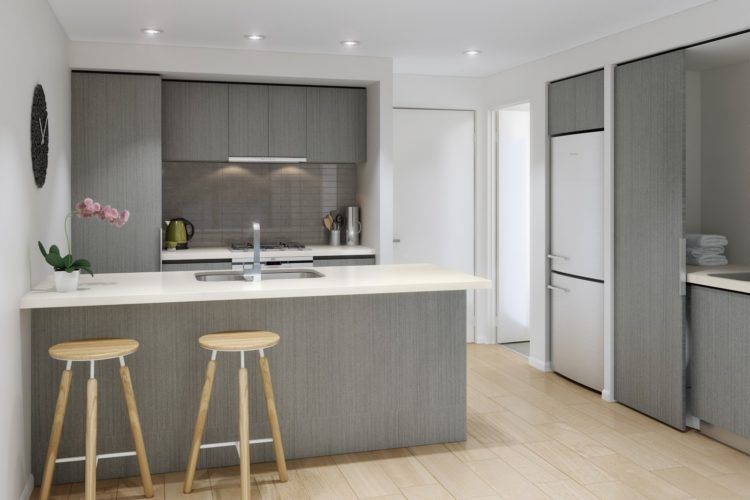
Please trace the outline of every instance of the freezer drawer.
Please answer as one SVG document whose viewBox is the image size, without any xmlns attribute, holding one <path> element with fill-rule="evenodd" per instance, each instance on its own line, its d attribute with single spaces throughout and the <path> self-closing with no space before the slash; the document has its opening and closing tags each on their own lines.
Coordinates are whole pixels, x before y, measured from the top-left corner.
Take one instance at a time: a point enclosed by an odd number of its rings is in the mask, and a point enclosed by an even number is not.
<svg viewBox="0 0 750 500">
<path fill-rule="evenodd" d="M 554 371 L 593 389 L 602 390 L 604 370 L 603 335 L 604 323 L 603 314 L 604 300 L 602 283 L 559 275 L 551 273 L 551 315 L 552 363 Z"/>
<path fill-rule="evenodd" d="M 603 280 L 603 132 L 594 132 L 552 138 L 551 179 L 551 269 L 559 272 Z"/>
</svg>

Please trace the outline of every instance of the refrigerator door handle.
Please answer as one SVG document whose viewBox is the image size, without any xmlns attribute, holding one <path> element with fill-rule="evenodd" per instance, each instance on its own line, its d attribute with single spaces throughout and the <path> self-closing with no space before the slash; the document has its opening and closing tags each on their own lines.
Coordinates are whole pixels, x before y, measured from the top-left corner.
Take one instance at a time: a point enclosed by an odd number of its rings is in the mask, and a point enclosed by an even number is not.
<svg viewBox="0 0 750 500">
<path fill-rule="evenodd" d="M 547 285 L 547 287 L 549 290 L 567 293 L 570 291 L 567 289 L 551 285 Z"/>
<path fill-rule="evenodd" d="M 564 260 L 566 261 L 570 259 L 568 257 L 552 254 L 548 254 L 547 257 L 548 259 L 555 260 L 555 259 Z"/>
<path fill-rule="evenodd" d="M 686 254 L 687 250 L 686 245 L 686 239 L 682 237 L 679 241 L 679 296 L 685 296 L 686 294 L 687 272 L 686 269 Z"/>
</svg>

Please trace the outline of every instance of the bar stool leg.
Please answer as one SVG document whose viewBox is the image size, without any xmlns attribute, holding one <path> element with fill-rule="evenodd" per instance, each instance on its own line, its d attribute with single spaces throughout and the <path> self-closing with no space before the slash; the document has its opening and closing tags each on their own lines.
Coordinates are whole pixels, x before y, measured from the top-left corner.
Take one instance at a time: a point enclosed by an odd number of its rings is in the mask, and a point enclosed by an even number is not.
<svg viewBox="0 0 750 500">
<path fill-rule="evenodd" d="M 129 369 L 124 362 L 124 358 L 120 356 L 120 366 L 119 370 L 132 434 L 145 497 L 150 498 L 154 496 L 152 480 L 147 456 L 137 407 Z"/>
<path fill-rule="evenodd" d="M 185 477 L 183 490 L 186 494 L 191 493 L 200 450 L 200 447 L 203 436 L 209 404 L 211 398 L 212 388 L 216 370 L 216 352 L 214 351 L 207 367 L 194 431 L 189 459 Z"/>
<path fill-rule="evenodd" d="M 85 448 L 85 500 L 96 500 L 96 479 L 97 417 L 98 382 L 94 377 L 94 362 L 91 360 L 91 373 L 87 383 L 86 427 Z"/>
<path fill-rule="evenodd" d="M 263 350 L 261 350 L 259 360 L 268 417 L 272 435 L 275 452 L 276 463 L 280 481 L 283 482 L 288 482 L 288 477 L 283 447 L 274 396 L 269 367 L 267 359 L 264 354 Z"/>
<path fill-rule="evenodd" d="M 251 496 L 250 473 L 250 452 L 249 448 L 250 430 L 249 403 L 248 372 L 244 365 L 244 352 L 241 352 L 242 360 L 241 367 L 238 372 L 238 390 L 239 412 L 239 441 L 240 463 L 241 487 L 241 500 L 250 500 Z"/>
<path fill-rule="evenodd" d="M 50 492 L 56 461 L 67 405 L 72 377 L 72 372 L 70 368 L 70 361 L 62 374 L 53 420 L 51 434 L 45 461 L 44 471 L 40 491 L 40 500 L 48 500 Z"/>
</svg>

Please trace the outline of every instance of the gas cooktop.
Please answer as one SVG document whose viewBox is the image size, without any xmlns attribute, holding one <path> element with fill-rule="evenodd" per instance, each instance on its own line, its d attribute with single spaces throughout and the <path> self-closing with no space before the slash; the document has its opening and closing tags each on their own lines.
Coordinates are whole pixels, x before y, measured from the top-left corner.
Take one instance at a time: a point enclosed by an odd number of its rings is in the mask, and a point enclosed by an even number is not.
<svg viewBox="0 0 750 500">
<path fill-rule="evenodd" d="M 302 250 L 306 248 L 304 244 L 293 241 L 280 241 L 268 244 L 261 244 L 261 250 Z M 231 243 L 231 249 L 237 251 L 245 251 L 253 249 L 252 243 L 248 242 Z"/>
</svg>

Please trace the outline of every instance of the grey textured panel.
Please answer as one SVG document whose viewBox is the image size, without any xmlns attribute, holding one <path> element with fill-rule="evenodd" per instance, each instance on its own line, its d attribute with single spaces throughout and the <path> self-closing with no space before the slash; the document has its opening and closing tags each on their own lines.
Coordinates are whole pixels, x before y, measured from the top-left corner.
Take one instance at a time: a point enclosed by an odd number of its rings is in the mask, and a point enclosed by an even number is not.
<svg viewBox="0 0 750 500">
<path fill-rule="evenodd" d="M 100 202 L 131 211 L 130 222 L 119 230 L 102 221 L 72 219 L 72 247 L 76 258 L 88 258 L 97 273 L 158 271 L 160 259 L 161 193 L 161 80 L 159 76 L 82 73 L 72 73 L 72 155 L 71 194 L 74 203 L 88 196 Z"/>
<path fill-rule="evenodd" d="M 205 332 L 234 329 L 267 329 L 280 333 L 282 341 L 268 353 L 287 458 L 314 456 L 462 440 L 466 439 L 466 351 L 465 338 L 466 292 L 448 292 L 322 297 L 240 301 L 46 309 L 32 311 L 31 384 L 32 466 L 34 477 L 40 481 L 59 380 L 65 363 L 51 360 L 46 350 L 55 343 L 71 339 L 109 336 L 134 338 L 140 342 L 140 351 L 128 357 L 152 472 L 184 471 L 205 368 L 210 354 L 198 347 L 197 338 Z M 131 450 L 132 443 L 115 360 L 97 363 L 99 386 L 99 451 L 104 452 Z M 236 371 L 239 366 L 238 354 L 220 354 L 204 442 L 236 440 Z M 85 380 L 88 367 L 79 362 L 73 366 L 73 382 L 59 456 L 82 456 L 84 447 Z M 251 373 L 251 437 L 269 437 L 259 375 L 255 369 Z M 101 460 L 97 473 L 100 478 L 131 476 L 138 474 L 135 459 Z M 221 466 L 239 463 L 235 449 L 202 452 L 199 467 Z M 82 464 L 62 464 L 57 466 L 56 482 L 81 481 Z M 257 462 L 272 460 L 272 445 L 253 446 L 252 459 Z M 257 364 L 254 354 L 248 358 L 251 367 Z"/>
<path fill-rule="evenodd" d="M 364 265 L 375 265 L 375 256 L 360 256 L 362 257 L 340 258 L 329 258 L 321 257 L 312 259 L 315 267 L 351 266 Z"/>
<path fill-rule="evenodd" d="M 305 87 L 283 86 L 269 86 L 269 155 L 277 157 L 307 157 L 307 93 Z"/>
<path fill-rule="evenodd" d="M 163 160 L 168 161 L 226 161 L 228 157 L 228 85 L 221 83 L 210 83 L 166 81 L 162 85 L 163 125 Z"/>
<path fill-rule="evenodd" d="M 236 84 L 230 84 L 228 92 L 229 96 L 229 156 L 269 156 L 269 87 L 264 85 Z"/>
<path fill-rule="evenodd" d="M 703 420 L 746 437 L 750 437 L 750 335 L 750 296 L 742 294 L 696 286 L 690 286 L 690 338 L 691 342 L 690 377 L 691 381 L 690 398 L 691 413 Z"/>
<path fill-rule="evenodd" d="M 684 344 L 683 328 L 685 300 L 680 294 L 680 240 L 683 236 L 685 197 L 685 83 L 684 54 L 681 50 L 620 66 L 616 70 L 615 121 L 615 264 L 614 288 L 615 300 L 615 399 L 677 428 L 684 429 L 685 403 Z"/>
<path fill-rule="evenodd" d="M 575 77 L 575 100 L 576 104 L 575 121 L 575 130 L 580 131 L 604 128 L 604 72 L 602 70 Z"/>
<path fill-rule="evenodd" d="M 604 99 L 604 72 L 602 70 L 551 83 L 548 88 L 548 135 L 555 135 L 604 128 L 604 115 L 603 111 Z"/>
<path fill-rule="evenodd" d="M 307 89 L 307 156 L 309 161 L 314 162 L 356 163 L 366 161 L 366 138 L 367 116 L 366 89 L 315 87 Z"/>
<path fill-rule="evenodd" d="M 162 271 L 194 271 L 217 270 L 232 270 L 232 262 L 214 262 L 192 263 L 162 263 Z"/>
<path fill-rule="evenodd" d="M 225 246 L 232 242 L 251 240 L 249 224 L 253 219 L 261 223 L 263 241 L 288 239 L 310 244 L 327 244 L 327 234 L 321 221 L 322 216 L 332 210 L 356 204 L 357 182 L 357 169 L 351 165 L 281 164 L 238 164 L 227 168 L 225 163 L 179 163 L 163 163 L 163 219 L 168 220 L 177 217 L 185 217 L 195 224 L 196 230 L 191 246 Z"/>
<path fill-rule="evenodd" d="M 548 87 L 548 131 L 549 135 L 553 135 L 571 132 L 575 131 L 576 111 L 576 90 L 575 81 L 573 78 L 551 83 Z"/>
</svg>

